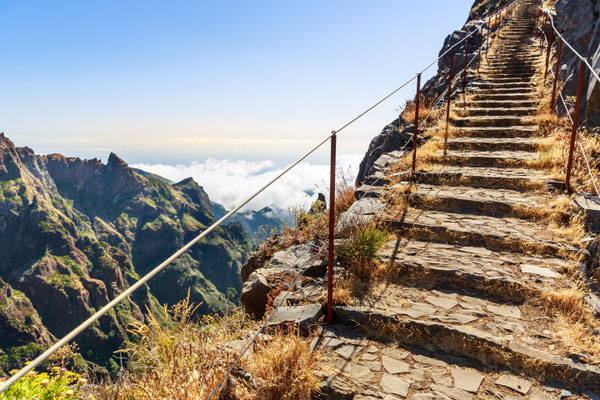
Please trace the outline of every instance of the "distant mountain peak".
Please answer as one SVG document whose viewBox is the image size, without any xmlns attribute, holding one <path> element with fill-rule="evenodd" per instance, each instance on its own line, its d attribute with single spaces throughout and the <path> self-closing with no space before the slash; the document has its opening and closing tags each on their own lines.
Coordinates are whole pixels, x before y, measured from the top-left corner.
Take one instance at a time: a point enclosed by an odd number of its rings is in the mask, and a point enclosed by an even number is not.
<svg viewBox="0 0 600 400">
<path fill-rule="evenodd" d="M 109 168 L 128 168 L 128 164 L 114 153 L 112 152 L 111 152 L 108 159 L 106 166 Z"/>
</svg>

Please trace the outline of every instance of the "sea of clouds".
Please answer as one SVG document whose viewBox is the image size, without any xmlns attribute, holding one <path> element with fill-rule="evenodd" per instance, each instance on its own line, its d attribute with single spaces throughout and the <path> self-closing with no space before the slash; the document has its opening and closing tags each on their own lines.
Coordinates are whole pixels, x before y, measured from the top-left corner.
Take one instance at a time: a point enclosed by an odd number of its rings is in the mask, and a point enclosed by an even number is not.
<svg viewBox="0 0 600 400">
<path fill-rule="evenodd" d="M 284 170 L 287 166 L 280 166 L 269 160 L 257 161 L 207 159 L 186 164 L 175 165 L 138 163 L 130 166 L 156 174 L 176 182 L 191 177 L 203 187 L 212 201 L 222 204 L 227 209 L 232 209 Z M 265 207 L 270 207 L 282 213 L 286 213 L 292 207 L 309 207 L 316 199 L 319 192 L 329 194 L 329 165 L 302 162 L 267 189 L 244 208 L 244 210 L 259 210 Z M 353 183 L 357 173 L 359 164 L 363 155 L 342 155 L 338 157 L 337 168 L 346 179 Z"/>
</svg>

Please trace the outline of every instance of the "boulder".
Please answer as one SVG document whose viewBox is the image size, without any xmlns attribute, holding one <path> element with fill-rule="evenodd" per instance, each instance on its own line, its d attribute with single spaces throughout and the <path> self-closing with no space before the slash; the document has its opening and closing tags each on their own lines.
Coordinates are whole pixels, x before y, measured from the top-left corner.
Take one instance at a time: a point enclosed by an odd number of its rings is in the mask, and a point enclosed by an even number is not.
<svg viewBox="0 0 600 400">
<path fill-rule="evenodd" d="M 336 228 L 338 231 L 342 231 L 349 227 L 355 226 L 361 224 L 368 224 L 377 215 L 382 213 L 385 207 L 385 205 L 379 199 L 367 197 L 364 197 L 353 203 L 350 208 L 339 216 L 338 223 Z"/>
<path fill-rule="evenodd" d="M 319 319 L 323 316 L 321 304 L 307 304 L 309 305 L 295 306 L 283 306 L 279 307 L 273 312 L 267 325 L 269 327 L 281 325 L 298 324 L 302 330 L 309 331 L 311 327 L 317 324 Z"/>
<path fill-rule="evenodd" d="M 376 162 L 382 154 L 400 150 L 404 147 L 405 150 L 412 150 L 412 134 L 414 130 L 414 126 L 408 124 L 400 118 L 385 127 L 379 135 L 372 139 L 366 154 L 360 164 L 358 174 L 356 180 L 356 186 L 360 186 L 366 177 L 372 174 L 372 170 Z"/>
<path fill-rule="evenodd" d="M 589 229 L 595 232 L 600 232 L 600 198 L 589 194 L 580 194 L 575 197 L 574 201 L 577 207 L 579 207 L 584 214 L 588 225 Z"/>
<path fill-rule="evenodd" d="M 272 289 L 269 285 L 263 270 L 258 270 L 253 272 L 250 276 L 244 283 L 241 291 L 240 300 L 241 305 L 244 307 L 246 313 L 252 315 L 250 316 L 258 317 L 264 313 L 269 293 Z"/>
</svg>

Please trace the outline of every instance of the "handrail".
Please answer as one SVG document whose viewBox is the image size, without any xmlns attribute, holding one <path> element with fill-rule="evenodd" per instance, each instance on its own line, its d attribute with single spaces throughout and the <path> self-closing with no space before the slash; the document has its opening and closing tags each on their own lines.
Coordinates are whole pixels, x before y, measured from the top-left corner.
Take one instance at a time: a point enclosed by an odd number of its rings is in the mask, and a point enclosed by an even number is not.
<svg viewBox="0 0 600 400">
<path fill-rule="evenodd" d="M 236 213 L 265 190 L 330 140 L 335 140 L 335 135 L 358 120 L 403 88 L 438 61 L 445 55 L 477 31 L 477 29 L 452 46 L 416 75 L 382 98 L 373 105 L 362 112 L 338 129 L 333 131 L 319 143 L 291 164 L 280 173 L 226 214 L 186 244 L 124 291 L 45 351 L 0 385 L 0 393 L 4 392 L 18 380 L 38 366 L 63 346 L 69 342 L 94 323 L 111 309 L 126 298 L 186 252 L 193 246 Z M 515 0 L 490 16 L 497 16 L 521 0 Z M 484 26 L 485 22 L 479 22 L 478 27 Z M 213 395 L 223 382 L 223 379 L 213 393 Z M 492 28 L 488 25 L 488 31 Z M 261 330 L 266 326 L 266 322 Z"/>
</svg>

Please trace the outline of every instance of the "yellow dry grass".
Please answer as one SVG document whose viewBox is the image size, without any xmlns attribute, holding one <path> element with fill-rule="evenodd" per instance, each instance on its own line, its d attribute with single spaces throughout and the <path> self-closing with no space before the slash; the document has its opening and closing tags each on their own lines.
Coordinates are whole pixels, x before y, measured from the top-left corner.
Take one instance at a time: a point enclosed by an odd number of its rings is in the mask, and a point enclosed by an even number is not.
<svg viewBox="0 0 600 400">
<path fill-rule="evenodd" d="M 228 341 L 237 340 L 249 341 L 258 328 L 258 323 L 248 321 L 240 311 L 224 316 L 205 316 L 200 323 L 194 322 L 193 314 L 196 309 L 187 299 L 170 308 L 171 319 L 160 323 L 152 314 L 148 314 L 148 323 L 134 325 L 130 332 L 136 340 L 127 343 L 123 353 L 127 354 L 130 361 L 126 370 L 122 371 L 118 380 L 112 384 L 98 385 L 90 388 L 91 395 L 98 400 L 124 400 L 132 398 L 172 399 L 187 400 L 206 399 L 215 388 L 240 354 L 242 349 L 227 346 Z M 318 390 L 320 380 L 317 371 L 321 353 L 311 351 L 311 337 L 303 338 L 293 328 L 285 332 L 281 330 L 270 332 L 272 339 L 267 343 L 257 342 L 240 362 L 238 369 L 250 375 L 236 374 L 227 379 L 215 398 L 227 398 L 232 400 L 285 399 L 310 399 L 312 394 Z"/>
<path fill-rule="evenodd" d="M 585 300 L 587 290 L 582 282 L 578 282 L 576 286 L 570 289 L 558 292 L 550 292 L 545 295 L 546 306 L 549 312 L 555 316 L 554 320 L 554 324 L 561 337 L 565 340 L 573 352 L 580 352 L 589 354 L 590 356 L 587 362 L 594 363 L 600 363 L 600 342 L 594 332 L 600 332 L 600 321 L 592 315 L 592 311 Z"/>
</svg>

